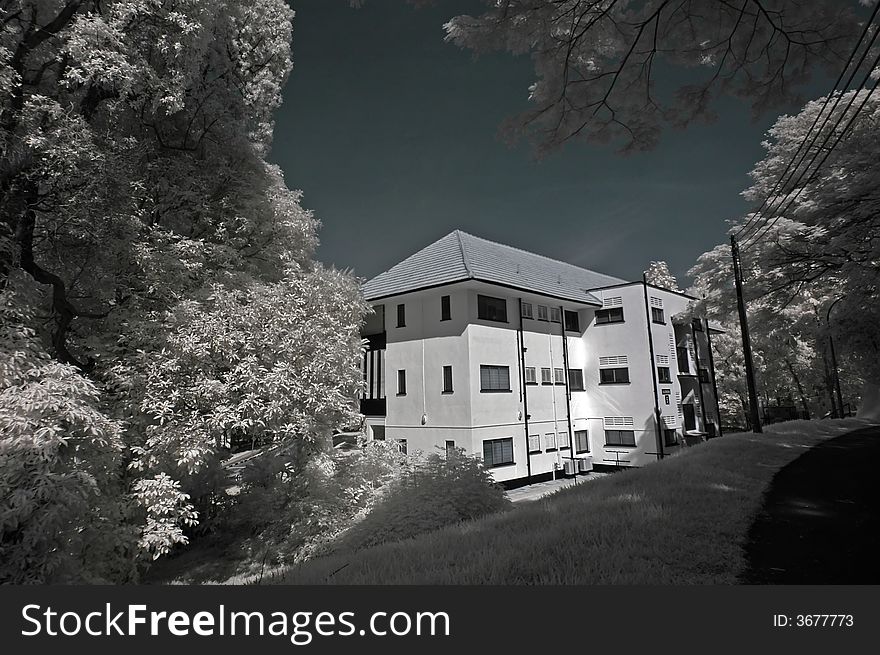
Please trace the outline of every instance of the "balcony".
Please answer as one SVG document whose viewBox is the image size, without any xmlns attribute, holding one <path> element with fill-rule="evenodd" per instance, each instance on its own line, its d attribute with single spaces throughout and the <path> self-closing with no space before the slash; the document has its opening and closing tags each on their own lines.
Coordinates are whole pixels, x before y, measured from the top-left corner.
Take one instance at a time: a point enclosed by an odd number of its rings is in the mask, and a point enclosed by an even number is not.
<svg viewBox="0 0 880 655">
<path fill-rule="evenodd" d="M 370 399 L 364 398 L 360 400 L 360 412 L 365 416 L 375 417 L 380 416 L 382 417 L 386 416 L 386 398 L 374 398 Z"/>
</svg>

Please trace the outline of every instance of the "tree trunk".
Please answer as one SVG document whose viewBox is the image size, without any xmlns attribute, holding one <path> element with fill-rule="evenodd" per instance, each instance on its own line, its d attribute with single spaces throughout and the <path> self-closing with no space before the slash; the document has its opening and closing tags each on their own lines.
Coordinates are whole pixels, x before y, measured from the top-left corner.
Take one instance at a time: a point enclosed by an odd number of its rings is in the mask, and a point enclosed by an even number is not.
<svg viewBox="0 0 880 655">
<path fill-rule="evenodd" d="M 809 408 L 803 387 L 790 361 L 786 359 L 786 364 L 791 374 L 797 388 L 799 395 L 799 397 L 805 413 L 805 418 L 809 420 L 811 418 Z"/>
</svg>

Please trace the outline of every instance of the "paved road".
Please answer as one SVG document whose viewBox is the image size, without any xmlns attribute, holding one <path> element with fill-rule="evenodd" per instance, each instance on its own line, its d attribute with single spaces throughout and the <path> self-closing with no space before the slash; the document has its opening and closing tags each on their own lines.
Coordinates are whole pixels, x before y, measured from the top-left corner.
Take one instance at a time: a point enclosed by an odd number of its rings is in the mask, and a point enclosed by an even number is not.
<svg viewBox="0 0 880 655">
<path fill-rule="evenodd" d="M 880 427 L 869 427 L 835 438 L 811 449 L 776 474 L 767 493 L 762 510 L 749 530 L 747 552 L 748 569 L 740 576 L 740 582 L 750 584 L 880 584 Z"/>
</svg>

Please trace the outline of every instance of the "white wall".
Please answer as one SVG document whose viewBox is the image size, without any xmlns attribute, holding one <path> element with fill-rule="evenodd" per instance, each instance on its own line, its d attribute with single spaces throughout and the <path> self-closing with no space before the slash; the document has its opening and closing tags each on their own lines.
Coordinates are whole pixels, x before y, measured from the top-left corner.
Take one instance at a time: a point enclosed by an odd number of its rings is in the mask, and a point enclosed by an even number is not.
<svg viewBox="0 0 880 655">
<path fill-rule="evenodd" d="M 687 297 L 648 287 L 648 296 L 662 300 L 666 324 L 652 324 L 645 306 L 644 286 L 638 283 L 593 291 L 600 300 L 620 298 L 625 322 L 595 325 L 595 307 L 568 303 L 487 284 L 469 281 L 385 300 L 387 395 L 386 439 L 406 439 L 408 451 L 432 451 L 451 440 L 471 453 L 482 454 L 484 439 L 512 438 L 515 464 L 492 469 L 493 476 L 500 481 L 526 477 L 530 467 L 532 476 L 551 472 L 560 460 L 574 455 L 574 438 L 569 439 L 569 449 L 548 452 L 545 435 L 552 432 L 569 434 L 569 407 L 572 431 L 589 430 L 590 454 L 595 464 L 642 465 L 657 458 L 657 440 L 654 417 L 654 377 L 657 355 L 667 355 L 673 383 L 657 385 L 661 414 L 670 419 L 663 427 L 681 428 L 677 394 L 686 397 L 678 378 L 672 316 L 687 307 Z M 567 332 L 568 368 L 583 370 L 585 391 L 572 391 L 569 405 L 565 385 L 541 384 L 541 368 L 565 368 L 561 323 L 528 319 L 522 321 L 525 366 L 536 368 L 537 385 L 523 385 L 518 349 L 519 299 L 532 303 L 535 318 L 538 304 L 578 311 L 581 334 Z M 599 384 L 599 357 L 627 355 L 630 382 L 626 384 Z M 483 392 L 480 388 L 480 365 L 508 366 L 510 378 L 510 392 Z M 636 447 L 605 446 L 605 418 L 632 418 L 632 424 L 618 427 L 635 432 Z M 508 323 L 484 321 L 477 318 L 477 297 L 479 293 L 507 300 Z M 541 436 L 541 453 L 527 454 L 524 401 L 528 403 L 528 433 Z M 453 366 L 453 393 L 442 393 L 442 366 Z M 398 369 L 407 370 L 407 395 L 396 396 Z M 452 320 L 440 321 L 442 295 L 450 295 Z M 397 303 L 406 304 L 406 327 L 397 328 Z M 710 384 L 704 387 L 708 410 L 715 407 Z M 651 361 L 648 343 L 649 325 L 655 349 L 655 362 Z M 663 389 L 670 390 L 670 405 L 664 403 Z M 709 359 L 701 354 L 705 368 Z M 675 449 L 664 447 L 666 454 Z"/>
</svg>

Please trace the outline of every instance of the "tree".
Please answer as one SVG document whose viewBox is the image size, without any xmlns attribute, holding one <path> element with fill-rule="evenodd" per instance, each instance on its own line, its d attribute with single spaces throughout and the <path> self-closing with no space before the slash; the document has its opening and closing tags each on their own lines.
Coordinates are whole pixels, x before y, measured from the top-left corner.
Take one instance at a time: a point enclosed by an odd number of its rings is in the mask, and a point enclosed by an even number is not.
<svg viewBox="0 0 880 655">
<path fill-rule="evenodd" d="M 620 140 L 625 151 L 654 146 L 664 125 L 683 126 L 696 119 L 712 119 L 711 102 L 721 92 L 751 99 L 755 113 L 789 100 L 814 66 L 831 66 L 835 74 L 850 51 L 858 31 L 853 11 L 833 1 L 804 3 L 797 0 L 738 0 L 734 2 L 671 2 L 667 0 L 624 2 L 617 0 L 491 0 L 487 11 L 480 16 L 457 16 L 446 24 L 447 40 L 478 53 L 505 50 L 515 54 L 531 53 L 537 79 L 529 89 L 529 98 L 536 108 L 507 123 L 510 135 L 529 134 L 542 152 L 578 138 L 602 141 Z M 657 88 L 657 78 L 676 79 L 677 88 Z M 673 73 L 656 74 L 666 68 L 675 69 Z"/>
<path fill-rule="evenodd" d="M 651 262 L 649 268 L 645 272 L 646 281 L 650 284 L 672 291 L 680 292 L 676 278 L 669 272 L 668 264 L 664 261 Z"/>
<path fill-rule="evenodd" d="M 145 555 L 155 556 L 186 540 L 187 526 L 210 518 L 214 489 L 225 482 L 220 462 L 230 437 L 279 444 L 304 459 L 328 446 L 330 427 L 353 413 L 360 348 L 359 323 L 364 307 L 355 279 L 314 263 L 318 223 L 265 158 L 271 145 L 273 114 L 289 71 L 292 10 L 281 0 L 106 0 L 9 0 L 0 8 L 0 82 L 7 91 L 0 98 L 0 281 L 5 302 L 15 302 L 12 337 L 0 337 L 3 353 L 18 353 L 18 335 L 29 335 L 32 357 L 14 361 L 16 369 L 4 378 L 0 392 L 16 398 L 0 421 L 1 451 L 27 478 L 62 485 L 66 470 L 96 497 L 112 499 L 121 509 L 106 520 L 129 545 L 138 541 Z M 46 479 L 29 462 L 23 420 L 53 431 Z M 21 558 L 29 542 L 20 537 L 34 518 L 15 504 L 11 523 L 3 523 L 2 545 Z M 27 395 L 37 392 L 31 380 L 50 380 L 59 403 L 77 416 L 67 421 L 34 407 Z M 101 476 L 72 446 L 101 446 Z M 70 556 L 76 546 L 62 529 L 50 546 Z M 67 512 L 72 530 L 87 524 L 81 512 Z M 49 566 L 34 570 L 34 579 L 55 580 Z M 87 580 L 96 576 L 85 567 L 71 574 Z M 53 508 L 68 507 L 59 488 Z M 121 547 L 114 562 L 131 561 Z"/>
<path fill-rule="evenodd" d="M 771 202 L 753 222 L 754 230 L 746 233 L 747 255 L 753 262 L 761 292 L 784 306 L 805 293 L 825 292 L 820 314 L 826 338 L 829 325 L 827 310 L 838 299 L 832 318 L 834 336 L 854 355 L 858 374 L 867 380 L 880 380 L 878 314 L 880 295 L 880 246 L 877 236 L 880 231 L 880 163 L 880 144 L 880 98 L 865 91 L 844 94 L 830 118 L 820 137 L 806 149 L 806 159 L 799 172 L 817 155 L 816 163 L 827 157 L 817 170 L 813 165 L 808 174 L 796 176 L 783 187 L 781 200 Z M 761 202 L 782 174 L 784 165 L 794 156 L 825 102 L 821 98 L 807 104 L 798 115 L 781 117 L 769 132 L 767 155 L 752 171 L 754 183 L 744 194 L 748 200 Z M 825 139 L 851 100 L 852 106 L 829 140 Z M 843 131 L 853 115 L 855 120 L 847 131 Z"/>
</svg>

